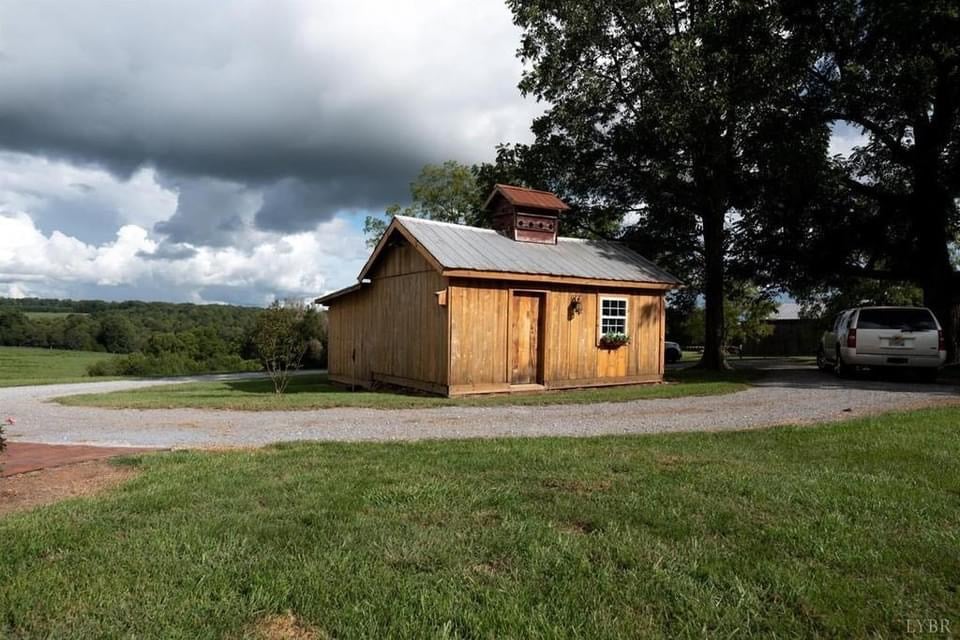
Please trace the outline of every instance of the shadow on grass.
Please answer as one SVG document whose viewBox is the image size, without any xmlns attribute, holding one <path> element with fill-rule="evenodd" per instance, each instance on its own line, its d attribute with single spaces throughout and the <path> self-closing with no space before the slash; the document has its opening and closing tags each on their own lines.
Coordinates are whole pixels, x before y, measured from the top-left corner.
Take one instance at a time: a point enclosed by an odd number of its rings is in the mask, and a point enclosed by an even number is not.
<svg viewBox="0 0 960 640">
<path fill-rule="evenodd" d="M 291 379 L 284 393 L 288 395 L 327 393 L 343 393 L 347 392 L 376 394 L 381 393 L 418 398 L 437 398 L 438 396 L 412 389 L 388 385 L 379 385 L 373 389 L 330 384 L 327 374 L 301 374 Z M 708 383 L 723 382 L 748 384 L 763 377 L 766 372 L 753 369 L 733 369 L 719 372 L 703 370 L 695 368 L 687 368 L 668 371 L 664 377 L 664 381 L 670 383 Z M 228 381 L 224 383 L 229 389 L 238 393 L 261 396 L 275 394 L 273 382 L 267 378 L 261 379 Z M 590 387 L 582 389 L 565 389 L 553 390 L 541 395 L 564 394 L 580 391 L 591 391 Z M 633 387 L 651 387 L 651 384 L 641 384 L 594 388 L 594 390 Z M 503 394 L 494 394 L 490 397 L 495 397 Z"/>
<path fill-rule="evenodd" d="M 292 378 L 284 391 L 284 395 L 335 393 L 353 392 L 358 393 L 371 393 L 384 392 L 400 396 L 419 397 L 437 397 L 419 391 L 396 387 L 384 387 L 371 390 L 360 387 L 352 388 L 348 386 L 336 385 L 330 383 L 327 375 L 322 373 L 298 375 Z M 268 378 L 248 380 L 236 380 L 225 382 L 225 386 L 238 393 L 261 396 L 275 394 L 275 388 L 273 382 Z"/>
</svg>

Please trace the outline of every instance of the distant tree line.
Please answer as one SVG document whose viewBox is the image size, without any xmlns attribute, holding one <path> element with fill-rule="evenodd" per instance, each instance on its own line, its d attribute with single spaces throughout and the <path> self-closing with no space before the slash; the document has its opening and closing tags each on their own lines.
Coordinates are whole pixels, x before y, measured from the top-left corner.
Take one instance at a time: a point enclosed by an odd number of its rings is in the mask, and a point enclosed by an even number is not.
<svg viewBox="0 0 960 640">
<path fill-rule="evenodd" d="M 92 351 L 121 354 L 118 358 L 105 359 L 91 367 L 91 375 L 172 375 L 218 371 L 256 370 L 261 367 L 253 337 L 257 319 L 263 309 L 228 305 L 203 305 L 129 301 L 125 302 L 79 301 L 48 299 L 0 299 L 0 345 Z M 326 315 L 316 309 L 308 308 L 304 311 L 303 332 L 306 342 L 304 367 L 323 367 L 326 363 Z"/>
</svg>

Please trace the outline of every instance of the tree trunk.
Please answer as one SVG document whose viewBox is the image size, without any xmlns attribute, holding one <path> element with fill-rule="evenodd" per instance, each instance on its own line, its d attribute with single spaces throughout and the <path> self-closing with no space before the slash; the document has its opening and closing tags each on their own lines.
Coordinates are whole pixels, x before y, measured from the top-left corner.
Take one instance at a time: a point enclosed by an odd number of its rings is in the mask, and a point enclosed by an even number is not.
<svg viewBox="0 0 960 640">
<path fill-rule="evenodd" d="M 947 350 L 947 363 L 953 363 L 957 362 L 960 339 L 960 294 L 951 285 L 952 277 L 942 281 L 935 281 L 923 285 L 924 305 L 930 308 L 936 316 L 943 328 L 945 345 Z"/>
<path fill-rule="evenodd" d="M 915 263 L 919 276 L 918 283 L 923 290 L 925 305 L 933 311 L 943 328 L 948 363 L 956 362 L 960 337 L 960 291 L 958 287 L 949 249 L 949 244 L 953 239 L 948 221 L 954 204 L 949 192 L 938 182 L 937 156 L 920 143 L 917 151 L 918 161 L 915 168 L 913 221 L 916 229 L 917 239 Z M 917 139 L 922 142 L 925 136 L 921 136 Z"/>
<path fill-rule="evenodd" d="M 724 215 L 722 211 L 711 211 L 703 216 L 704 253 L 705 257 L 704 286 L 705 308 L 704 312 L 705 330 L 703 355 L 698 366 L 703 369 L 719 371 L 727 368 L 723 346 L 724 330 Z"/>
</svg>

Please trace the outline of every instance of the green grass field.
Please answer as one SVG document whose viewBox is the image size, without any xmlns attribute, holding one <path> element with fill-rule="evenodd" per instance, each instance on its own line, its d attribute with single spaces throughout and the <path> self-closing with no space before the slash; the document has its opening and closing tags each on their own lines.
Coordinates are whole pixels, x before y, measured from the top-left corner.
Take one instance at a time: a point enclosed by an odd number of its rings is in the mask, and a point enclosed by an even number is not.
<svg viewBox="0 0 960 640">
<path fill-rule="evenodd" d="M 338 407 L 356 407 L 386 409 L 424 408 L 447 406 L 536 405 L 611 402 L 618 402 L 642 399 L 721 394 L 743 390 L 756 374 L 747 370 L 718 374 L 690 371 L 678 371 L 669 373 L 672 384 L 607 387 L 524 395 L 496 395 L 452 399 L 396 392 L 348 391 L 330 384 L 323 374 L 294 376 L 284 396 L 277 396 L 270 381 L 265 379 L 219 382 L 190 383 L 158 386 L 110 393 L 67 396 L 56 400 L 64 405 L 147 409 L 184 407 L 243 410 L 305 410 Z"/>
<path fill-rule="evenodd" d="M 726 433 L 571 439 L 526 439 L 377 444 L 288 444 L 231 452 L 176 452 L 130 458 L 144 473 L 111 493 L 62 503 L 0 520 L 0 636 L 23 638 L 70 637 L 248 637 L 259 620 L 288 611 L 319 637 L 560 638 L 667 637 L 894 637 L 908 635 L 908 619 L 960 620 L 960 409 L 939 409 L 820 426 Z"/>
<path fill-rule="evenodd" d="M 0 347 L 0 387 L 87 381 L 94 380 L 86 374 L 87 367 L 93 363 L 114 357 L 108 353 L 17 347 Z M 96 378 L 103 381 L 106 378 Z"/>
</svg>

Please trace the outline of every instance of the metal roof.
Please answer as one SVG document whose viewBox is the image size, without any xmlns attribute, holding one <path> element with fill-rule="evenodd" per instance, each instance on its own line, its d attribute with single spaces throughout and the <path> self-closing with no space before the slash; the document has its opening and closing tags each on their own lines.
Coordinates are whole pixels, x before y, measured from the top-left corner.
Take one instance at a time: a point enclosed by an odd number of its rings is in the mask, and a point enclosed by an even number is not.
<svg viewBox="0 0 960 640">
<path fill-rule="evenodd" d="M 352 285 L 326 294 L 313 300 L 315 304 L 326 304 L 331 301 L 354 292 L 360 290 L 365 283 L 363 282 L 358 282 Z"/>
<path fill-rule="evenodd" d="M 514 241 L 493 230 L 396 215 L 395 221 L 404 227 L 444 269 L 454 269 L 557 276 L 632 282 L 679 284 L 679 280 L 621 243 L 559 237 L 556 245 Z"/>
<path fill-rule="evenodd" d="M 553 193 L 529 188 L 502 184 L 496 184 L 493 191 L 488 198 L 484 206 L 488 206 L 491 199 L 499 192 L 511 205 L 562 211 L 571 208 Z"/>
</svg>

